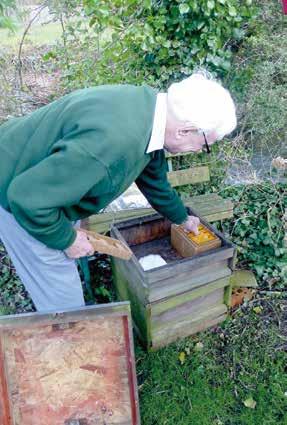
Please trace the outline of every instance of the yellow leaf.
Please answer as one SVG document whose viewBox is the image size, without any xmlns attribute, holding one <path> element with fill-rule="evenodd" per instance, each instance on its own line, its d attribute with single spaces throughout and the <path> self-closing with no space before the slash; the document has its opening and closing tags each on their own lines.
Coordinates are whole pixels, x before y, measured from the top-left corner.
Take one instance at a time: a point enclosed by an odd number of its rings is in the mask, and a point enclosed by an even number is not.
<svg viewBox="0 0 287 425">
<path fill-rule="evenodd" d="M 186 356 L 185 352 L 180 352 L 179 357 L 178 357 L 181 364 L 184 364 L 186 357 Z"/>
<path fill-rule="evenodd" d="M 257 306 L 253 308 L 253 310 L 256 314 L 260 314 L 263 310 L 263 308 L 259 306 Z"/>
<path fill-rule="evenodd" d="M 251 397 L 247 399 L 243 402 L 245 406 L 245 407 L 254 409 L 256 406 L 256 401 Z"/>
</svg>

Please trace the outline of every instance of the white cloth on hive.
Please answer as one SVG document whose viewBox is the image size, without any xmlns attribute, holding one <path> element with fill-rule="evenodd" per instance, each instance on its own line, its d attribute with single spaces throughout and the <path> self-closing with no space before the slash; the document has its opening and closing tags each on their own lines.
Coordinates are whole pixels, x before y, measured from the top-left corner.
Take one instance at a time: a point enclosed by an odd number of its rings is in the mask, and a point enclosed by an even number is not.
<svg viewBox="0 0 287 425">
<path fill-rule="evenodd" d="M 144 270 L 147 270 L 162 266 L 168 263 L 159 255 L 155 255 L 151 254 L 143 257 L 139 259 L 139 262 Z"/>
</svg>

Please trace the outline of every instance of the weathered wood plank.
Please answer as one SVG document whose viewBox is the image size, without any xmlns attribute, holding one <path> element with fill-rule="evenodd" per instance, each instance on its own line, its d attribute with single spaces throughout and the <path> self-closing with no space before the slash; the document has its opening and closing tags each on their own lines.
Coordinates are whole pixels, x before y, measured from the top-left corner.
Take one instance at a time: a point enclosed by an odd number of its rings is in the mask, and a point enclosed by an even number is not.
<svg viewBox="0 0 287 425">
<path fill-rule="evenodd" d="M 210 193 L 207 193 L 200 195 L 191 196 L 187 196 L 187 199 L 192 199 L 196 205 L 197 204 L 200 205 L 200 204 L 204 204 L 210 200 L 214 200 L 217 201 L 224 198 L 221 197 L 221 196 L 214 192 Z M 185 199 L 184 195 L 183 194 L 183 199 Z"/>
<path fill-rule="evenodd" d="M 160 300 L 151 304 L 151 308 L 152 318 L 155 316 L 167 311 L 171 309 L 174 309 L 181 305 L 200 297 L 204 296 L 218 289 L 230 286 L 230 276 L 222 278 L 203 285 L 192 290 L 184 293 Z"/>
<path fill-rule="evenodd" d="M 216 203 L 223 200 L 230 201 L 230 199 L 226 198 L 224 198 L 217 193 L 215 192 L 211 192 L 213 193 L 206 193 L 201 195 L 187 196 L 188 200 L 190 198 L 192 198 L 193 202 L 199 205 L 201 204 L 205 204 L 209 201 L 213 200 Z"/>
<path fill-rule="evenodd" d="M 138 273 L 132 262 L 127 262 L 130 264 L 123 263 L 123 261 L 112 258 L 111 262 L 113 269 L 115 268 L 122 274 L 124 278 L 128 280 L 130 286 L 137 295 L 138 299 L 144 304 L 148 304 L 149 289 L 145 285 L 144 281 Z"/>
<path fill-rule="evenodd" d="M 186 206 L 193 208 L 198 215 L 209 222 L 210 222 L 233 217 L 233 203 L 229 200 L 224 199 L 216 194 L 207 194 L 198 196 L 185 198 L 184 202 Z M 118 211 L 119 212 L 106 212 L 95 215 L 93 215 L 84 221 L 83 227 L 89 230 L 93 230 L 99 233 L 105 233 L 109 231 L 112 224 L 115 223 L 124 222 L 133 218 L 144 217 L 155 213 L 155 210 L 151 208 L 138 208 L 138 209 Z"/>
<path fill-rule="evenodd" d="M 150 209 L 138 209 L 136 213 L 131 214 L 127 213 L 125 218 L 119 218 L 116 216 L 112 219 L 109 217 L 105 217 L 105 213 L 97 215 L 91 216 L 91 221 L 86 221 L 83 227 L 89 230 L 97 231 L 99 233 L 104 233 L 102 234 L 108 233 L 112 224 L 126 221 L 134 217 L 135 218 L 144 217 L 156 212 L 155 210 L 148 208 Z M 215 213 L 205 211 L 205 214 L 202 214 L 198 208 L 196 210 L 199 216 L 210 222 L 231 218 L 233 217 L 233 209 L 220 211 Z M 98 221 L 97 217 L 100 217 L 99 223 Z M 192 202 L 188 205 L 192 206 Z"/>
<path fill-rule="evenodd" d="M 140 338 L 145 345 L 150 345 L 150 316 L 149 309 L 145 302 L 143 302 L 140 292 L 140 288 L 136 289 L 125 276 L 118 263 L 112 262 L 112 269 L 114 281 L 114 285 L 116 290 L 117 298 L 124 301 L 130 301 L 131 305 L 131 309 L 132 317 L 135 327 Z"/>
<path fill-rule="evenodd" d="M 158 218 L 156 215 L 155 219 L 150 220 L 146 219 L 145 220 L 137 219 L 137 222 L 130 225 L 122 226 L 118 226 L 119 233 L 117 235 L 117 239 L 120 235 L 126 243 L 131 247 L 142 244 L 148 242 L 158 240 L 165 237 L 170 235 L 171 223 L 168 219 L 165 219 L 159 216 Z M 114 226 L 112 232 L 118 229 Z"/>
<path fill-rule="evenodd" d="M 172 171 L 167 173 L 168 179 L 171 185 L 174 187 L 180 186 L 188 184 L 194 184 L 209 181 L 210 177 L 209 172 L 209 168 L 206 166 L 200 166 L 202 167 L 197 167 L 191 168 L 184 170 Z"/>
<path fill-rule="evenodd" d="M 180 283 L 175 277 L 175 279 L 171 279 L 167 281 L 161 281 L 159 285 L 150 287 L 150 291 L 148 296 L 149 302 L 154 302 L 170 297 L 181 294 L 194 289 L 203 285 L 208 284 L 213 281 L 225 278 L 230 277 L 231 271 L 226 264 L 218 263 L 219 264 L 214 264 L 212 273 L 209 269 L 208 275 L 204 268 L 195 273 L 188 273 L 182 276 Z"/>
<path fill-rule="evenodd" d="M 197 204 L 191 199 L 190 199 L 185 202 L 184 202 L 186 206 L 192 208 L 197 215 L 201 216 L 205 217 L 204 216 L 223 212 L 233 210 L 233 204 L 230 200 L 220 199 L 207 199 L 206 203 Z M 198 213 L 198 209 L 200 210 L 200 214 Z"/>
<path fill-rule="evenodd" d="M 223 302 L 224 289 L 222 287 L 211 292 L 186 302 L 172 309 L 163 312 L 157 315 L 152 315 L 152 330 L 157 330 L 157 329 L 167 325 L 169 323 L 177 322 L 182 320 L 182 318 L 191 317 L 195 318 L 203 312 L 207 313 L 211 310 L 217 306 L 222 306 Z"/>
<path fill-rule="evenodd" d="M 229 218 L 233 216 L 233 203 L 229 199 L 225 199 L 215 194 L 207 194 L 201 196 L 198 200 L 193 197 L 184 200 L 185 205 L 193 210 L 196 215 L 198 215 L 209 222 L 215 221 L 226 218 Z"/>
<path fill-rule="evenodd" d="M 90 216 L 88 220 L 88 225 L 99 224 L 104 223 L 109 220 L 112 224 L 114 220 L 116 222 L 121 222 L 127 219 L 137 218 L 140 211 L 141 215 L 145 215 L 145 213 L 149 214 L 153 214 L 154 210 L 151 208 L 137 208 L 139 209 L 121 210 L 123 211 L 111 212 L 105 212 Z"/>
<path fill-rule="evenodd" d="M 210 222 L 213 222 L 230 218 L 234 217 L 233 216 L 233 210 L 227 210 L 229 211 L 225 211 L 219 212 L 215 214 L 204 215 L 203 218 L 204 218 Z"/>
<path fill-rule="evenodd" d="M 209 311 L 204 310 L 198 311 L 196 316 L 192 315 L 188 311 L 185 316 L 182 316 L 179 321 L 176 316 L 173 320 L 166 322 L 160 327 L 152 327 L 151 332 L 152 330 L 152 335 L 153 339 L 157 334 L 158 336 L 162 333 L 174 334 L 183 327 L 184 328 L 187 324 L 192 325 L 197 322 L 215 317 L 223 314 L 227 312 L 227 308 L 225 304 L 221 303 L 222 304 L 217 304 L 208 310 Z"/>
<path fill-rule="evenodd" d="M 223 306 L 218 306 L 208 312 L 209 313 L 204 312 L 200 317 L 194 318 L 188 318 L 175 324 L 173 326 L 169 325 L 156 331 L 152 331 L 152 350 L 155 350 L 159 348 L 163 347 L 172 342 L 176 341 L 177 339 L 186 337 L 216 325 L 226 319 L 226 315 L 227 309 L 225 305 L 221 305 Z"/>
<path fill-rule="evenodd" d="M 162 280 L 170 278 L 172 276 L 177 276 L 181 275 L 186 272 L 190 274 L 195 272 L 197 270 L 207 266 L 212 268 L 214 264 L 227 260 L 232 257 L 234 249 L 231 247 L 222 247 L 206 253 L 199 254 L 198 256 L 184 259 L 179 261 L 175 264 L 171 263 L 156 269 L 146 271 L 145 273 L 147 282 L 150 287 L 153 283 L 158 282 Z"/>
<path fill-rule="evenodd" d="M 50 324 L 57 324 L 68 323 L 72 320 L 90 320 L 94 317 L 99 316 L 106 316 L 111 317 L 112 315 L 117 316 L 121 316 L 125 313 L 130 314 L 130 302 L 118 302 L 114 303 L 93 305 L 91 306 L 78 307 L 76 311 L 74 309 L 61 311 L 60 310 L 56 313 L 31 313 L 19 314 L 4 316 L 0 316 L 0 332 L 2 329 L 19 328 L 33 326 L 37 324 L 41 325 Z"/>
</svg>

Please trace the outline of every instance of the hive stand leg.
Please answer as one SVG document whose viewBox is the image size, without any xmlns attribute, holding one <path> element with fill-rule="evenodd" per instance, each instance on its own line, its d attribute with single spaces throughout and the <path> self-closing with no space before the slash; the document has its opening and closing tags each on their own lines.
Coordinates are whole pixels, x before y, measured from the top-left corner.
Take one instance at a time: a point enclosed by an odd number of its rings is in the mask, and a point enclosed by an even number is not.
<svg viewBox="0 0 287 425">
<path fill-rule="evenodd" d="M 87 291 L 90 298 L 93 302 L 95 302 L 95 298 L 91 287 L 91 276 L 89 268 L 88 257 L 82 257 L 78 259 L 78 263 L 81 270 L 83 274 L 83 277 L 84 285 Z"/>
</svg>

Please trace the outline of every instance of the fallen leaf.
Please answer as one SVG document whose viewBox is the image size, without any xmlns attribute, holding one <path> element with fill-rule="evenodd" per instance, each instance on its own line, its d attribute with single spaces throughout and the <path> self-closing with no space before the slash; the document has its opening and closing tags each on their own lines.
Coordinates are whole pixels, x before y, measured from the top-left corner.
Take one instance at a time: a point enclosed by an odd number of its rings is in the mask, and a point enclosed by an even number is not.
<svg viewBox="0 0 287 425">
<path fill-rule="evenodd" d="M 189 355 L 190 355 L 190 347 L 186 347 L 185 350 L 186 354 Z"/>
<path fill-rule="evenodd" d="M 256 407 L 256 401 L 251 397 L 247 399 L 243 402 L 245 406 L 245 407 L 253 409 Z"/>
<path fill-rule="evenodd" d="M 231 302 L 230 306 L 233 308 L 243 303 L 243 302 L 247 302 L 247 301 L 252 299 L 253 295 L 253 293 L 251 289 L 249 288 L 234 288 L 232 291 Z"/>
<path fill-rule="evenodd" d="M 181 364 L 185 364 L 184 363 L 186 359 L 186 355 L 185 352 L 180 352 L 179 356 L 178 357 Z"/>
<path fill-rule="evenodd" d="M 259 306 L 257 306 L 253 308 L 253 310 L 256 314 L 260 314 L 263 310 L 263 308 Z"/>
<path fill-rule="evenodd" d="M 194 350 L 197 351 L 201 351 L 202 350 L 204 346 L 202 342 L 199 342 L 195 345 Z"/>
</svg>

